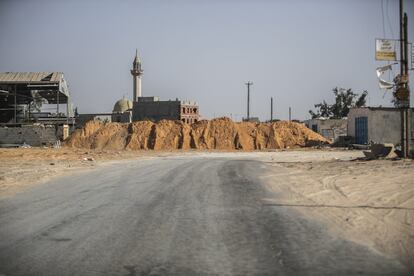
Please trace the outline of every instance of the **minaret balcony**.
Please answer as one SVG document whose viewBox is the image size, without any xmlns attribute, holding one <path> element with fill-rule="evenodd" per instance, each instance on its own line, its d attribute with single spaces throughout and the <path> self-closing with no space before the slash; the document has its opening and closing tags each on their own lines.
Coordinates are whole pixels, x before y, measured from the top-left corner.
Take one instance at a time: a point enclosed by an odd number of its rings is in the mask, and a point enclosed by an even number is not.
<svg viewBox="0 0 414 276">
<path fill-rule="evenodd" d="M 143 70 L 136 69 L 132 69 L 131 72 L 132 75 L 142 75 L 143 74 Z"/>
</svg>

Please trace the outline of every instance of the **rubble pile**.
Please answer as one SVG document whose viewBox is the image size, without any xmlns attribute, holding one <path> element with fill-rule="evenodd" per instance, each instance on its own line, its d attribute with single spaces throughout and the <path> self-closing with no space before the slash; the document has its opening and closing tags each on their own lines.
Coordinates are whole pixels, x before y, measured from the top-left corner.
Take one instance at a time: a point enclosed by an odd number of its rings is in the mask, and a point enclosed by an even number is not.
<svg viewBox="0 0 414 276">
<path fill-rule="evenodd" d="M 179 121 L 163 120 L 156 123 L 149 121 L 142 121 L 130 123 L 106 123 L 95 121 L 88 122 L 83 129 L 76 130 L 66 142 L 67 146 L 79 148 L 118 150 L 124 149 L 135 150 L 164 150 L 187 149 L 197 149 L 206 150 L 210 149 L 227 150 L 246 150 L 281 149 L 286 148 L 312 146 L 330 142 L 300 123 L 283 121 L 268 123 L 242 122 L 234 122 L 228 118 L 219 118 L 211 120 L 203 120 L 193 124 L 189 124 Z"/>
</svg>

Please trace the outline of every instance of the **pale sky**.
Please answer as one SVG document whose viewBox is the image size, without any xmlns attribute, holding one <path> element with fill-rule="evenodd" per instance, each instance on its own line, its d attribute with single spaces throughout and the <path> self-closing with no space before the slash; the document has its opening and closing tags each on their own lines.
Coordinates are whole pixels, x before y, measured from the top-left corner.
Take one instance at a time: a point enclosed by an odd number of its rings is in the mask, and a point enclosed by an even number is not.
<svg viewBox="0 0 414 276">
<path fill-rule="evenodd" d="M 251 115 L 266 121 L 270 116 L 270 97 L 274 97 L 276 118 L 284 119 L 288 118 L 288 106 L 292 107 L 294 119 L 305 119 L 309 117 L 308 110 L 325 98 L 329 103 L 333 101 L 332 87 L 352 88 L 356 92 L 369 91 L 368 104 L 372 106 L 391 106 L 390 92 L 379 91 L 374 68 L 387 63 L 375 61 L 375 38 L 398 38 L 398 0 L 287 0 L 283 1 L 259 0 L 178 0 L 126 1 L 0 0 L 0 71 L 63 71 L 69 84 L 74 106 L 78 107 L 80 113 L 103 112 L 111 111 L 115 101 L 123 97 L 132 98 L 132 77 L 129 71 L 137 48 L 141 58 L 144 71 L 143 82 L 143 96 L 160 96 L 162 100 L 174 99 L 193 100 L 199 102 L 201 115 L 205 118 L 228 116 L 238 120 L 246 114 L 246 81 L 251 80 L 254 84 L 251 91 Z M 414 41 L 414 0 L 405 0 L 405 7 L 409 21 L 409 41 Z M 412 70 L 409 77 L 414 80 Z"/>
</svg>

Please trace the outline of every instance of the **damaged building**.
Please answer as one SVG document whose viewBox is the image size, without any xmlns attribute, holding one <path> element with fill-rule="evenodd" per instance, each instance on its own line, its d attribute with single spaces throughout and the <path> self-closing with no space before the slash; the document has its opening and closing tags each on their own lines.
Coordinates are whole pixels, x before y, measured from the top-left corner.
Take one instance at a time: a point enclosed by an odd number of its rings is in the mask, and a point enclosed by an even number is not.
<svg viewBox="0 0 414 276">
<path fill-rule="evenodd" d="M 347 122 L 348 122 L 346 118 L 337 119 L 321 118 L 315 118 L 313 119 L 305 120 L 304 123 L 307 127 L 320 134 L 325 138 L 333 142 L 338 141 L 339 138 L 347 135 Z"/>
<path fill-rule="evenodd" d="M 66 138 L 69 134 L 71 127 L 74 123 L 73 112 L 68 86 L 63 73 L 59 72 L 4 72 L 0 74 L 0 145 L 7 145 L 12 146 L 26 143 L 33 146 L 49 145 Z M 48 111 L 42 111 L 42 105 L 48 105 Z"/>
</svg>

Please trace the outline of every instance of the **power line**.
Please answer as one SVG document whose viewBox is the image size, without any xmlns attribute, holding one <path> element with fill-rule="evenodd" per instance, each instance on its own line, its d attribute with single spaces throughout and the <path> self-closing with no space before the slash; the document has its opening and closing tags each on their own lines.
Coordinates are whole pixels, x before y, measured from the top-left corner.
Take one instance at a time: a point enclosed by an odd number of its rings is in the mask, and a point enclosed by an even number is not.
<svg viewBox="0 0 414 276">
<path fill-rule="evenodd" d="M 386 15 L 388 23 L 392 38 L 394 38 L 394 33 L 391 22 L 389 15 L 389 0 L 387 0 L 386 5 Z"/>
<path fill-rule="evenodd" d="M 381 4 L 382 20 L 383 35 L 384 39 L 386 35 L 385 27 L 385 23 L 384 8 L 384 0 L 381 0 Z"/>
</svg>

